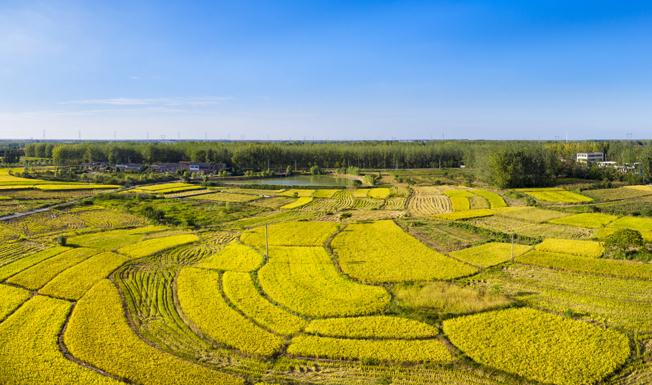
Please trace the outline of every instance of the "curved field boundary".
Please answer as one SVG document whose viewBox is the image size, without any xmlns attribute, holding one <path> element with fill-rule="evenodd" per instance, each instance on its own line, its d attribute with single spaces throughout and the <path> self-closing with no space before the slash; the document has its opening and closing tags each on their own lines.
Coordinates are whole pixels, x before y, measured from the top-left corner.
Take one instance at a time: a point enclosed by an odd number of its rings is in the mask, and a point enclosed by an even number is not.
<svg viewBox="0 0 652 385">
<path fill-rule="evenodd" d="M 514 257 L 519 256 L 532 249 L 530 246 L 516 244 L 493 242 L 448 253 L 453 257 L 475 266 L 483 267 L 490 267 L 510 260 Z"/>
<path fill-rule="evenodd" d="M 23 258 L 27 255 L 33 254 L 45 249 L 45 247 L 39 243 L 27 241 L 18 241 L 14 242 L 5 242 L 0 245 L 0 268 L 3 266 Z"/>
<path fill-rule="evenodd" d="M 371 223 L 350 224 L 332 240 L 331 246 L 338 258 L 338 263 L 346 274 L 363 282 L 372 282 L 376 283 L 455 278 L 472 274 L 477 272 L 477 268 L 455 260 L 437 252 L 402 230 L 397 224 L 390 220 L 384 220 Z"/>
<path fill-rule="evenodd" d="M 338 225 L 332 222 L 316 221 L 308 221 L 304 222 L 292 221 L 277 223 L 268 225 L 269 246 L 322 246 L 329 237 L 337 231 Z M 265 237 L 265 227 L 261 226 L 243 232 L 240 238 L 243 243 L 264 250 L 266 244 Z"/>
<path fill-rule="evenodd" d="M 570 254 L 552 253 L 535 250 L 519 256 L 516 260 L 521 263 L 563 270 L 616 277 L 652 280 L 652 264 L 623 260 L 614 260 L 572 255 Z"/>
<path fill-rule="evenodd" d="M 248 317 L 254 320 L 258 323 L 279 334 L 284 335 L 290 335 L 298 332 L 306 326 L 307 322 L 303 319 L 286 311 L 270 302 L 259 293 L 249 273 L 239 272 L 227 272 L 223 274 L 223 291 L 227 298 L 240 310 Z"/>
<path fill-rule="evenodd" d="M 85 293 L 93 287 L 96 282 L 108 277 L 110 273 L 126 262 L 129 258 L 125 256 L 110 252 L 106 252 L 95 255 L 64 271 L 59 274 L 38 291 L 42 294 L 74 300 L 81 298 Z"/>
<path fill-rule="evenodd" d="M 416 215 L 427 216 L 443 213 L 447 213 L 452 211 L 452 204 L 449 198 L 441 195 L 425 196 L 417 194 L 411 198 L 409 205 L 409 210 Z"/>
<path fill-rule="evenodd" d="M 79 358 L 101 369 L 134 382 L 147 385 L 202 384 L 244 384 L 242 379 L 200 366 L 183 360 L 154 348 L 143 341 L 132 331 L 124 315 L 120 297 L 117 290 L 109 280 L 103 280 L 91 289 L 76 305 L 64 334 L 64 340 L 70 352 Z"/>
<path fill-rule="evenodd" d="M 597 258 L 603 255 L 604 251 L 604 248 L 601 242 L 581 240 L 576 240 L 560 239 L 548 238 L 536 245 L 535 249 L 540 251 L 547 252 L 570 254 L 574 255 Z"/>
<path fill-rule="evenodd" d="M 312 202 L 313 201 L 313 197 L 309 196 L 305 197 L 300 197 L 295 200 L 295 201 L 280 207 L 280 209 L 287 210 L 299 208 L 308 204 Z"/>
<path fill-rule="evenodd" d="M 0 284 L 0 323 L 7 317 L 20 307 L 23 303 L 29 299 L 33 294 L 29 291 L 18 287 Z"/>
<path fill-rule="evenodd" d="M 9 278 L 7 282 L 34 290 L 40 289 L 60 273 L 100 252 L 98 250 L 86 248 L 76 248 L 68 250 L 53 257 L 48 258 L 29 268 Z"/>
<path fill-rule="evenodd" d="M 284 344 L 284 339 L 261 328 L 230 307 L 223 296 L 220 289 L 220 273 L 201 269 L 187 267 L 182 269 L 177 278 L 177 294 L 181 309 L 186 317 L 205 335 L 217 341 L 246 353 L 263 356 L 270 356 L 279 351 Z"/>
<path fill-rule="evenodd" d="M 311 321 L 303 332 L 320 336 L 334 337 L 373 339 L 419 339 L 436 337 L 440 332 L 437 328 L 422 322 L 406 318 L 394 316 L 368 316 L 364 317 L 352 317 L 320 319 Z"/>
<path fill-rule="evenodd" d="M 528 378 L 532 380 L 559 385 L 593 384 L 601 380 L 622 365 L 631 353 L 627 337 L 615 331 L 603 329 L 585 322 L 578 321 L 527 308 L 519 308 L 478 314 L 444 321 L 444 331 L 452 343 L 477 362 Z"/>
<path fill-rule="evenodd" d="M 0 374 L 0 383 L 8 385 L 37 384 L 55 384 L 72 385 L 83 384 L 100 385 L 119 384 L 123 383 L 80 365 L 66 358 L 59 349 L 58 342 L 59 333 L 65 323 L 71 308 L 72 304 L 66 301 L 37 295 L 25 303 L 0 325 L 0 343 L 3 352 L 0 356 L 2 363 Z"/>
<path fill-rule="evenodd" d="M 300 314 L 315 317 L 358 315 L 370 314 L 381 311 L 389 304 L 390 296 L 384 288 L 366 285 L 351 281 L 339 274 L 326 251 L 323 247 L 272 247 L 270 251 L 269 261 L 260 269 L 258 276 L 260 284 L 264 292 L 276 302 Z"/>
<path fill-rule="evenodd" d="M 0 268 L 0 281 L 4 280 L 29 268 L 41 262 L 71 249 L 67 247 L 56 246 L 56 247 L 49 248 L 23 257 L 1 267 Z"/>
<path fill-rule="evenodd" d="M 449 363 L 455 360 L 443 341 L 437 339 L 425 340 L 361 340 L 301 335 L 294 338 L 288 348 L 288 353 L 295 356 L 339 359 L 371 360 L 401 362 L 426 362 Z"/>
<path fill-rule="evenodd" d="M 175 247 L 198 241 L 199 237 L 194 234 L 180 234 L 178 235 L 174 235 L 152 239 L 145 240 L 132 244 L 121 247 L 118 251 L 119 253 L 127 255 L 134 258 L 138 258 L 155 254 L 161 251 Z"/>
<path fill-rule="evenodd" d="M 217 253 L 210 256 L 204 259 L 195 266 L 205 268 L 225 271 L 248 272 L 256 270 L 263 264 L 263 255 L 250 246 L 244 245 L 237 241 L 232 241 Z"/>
</svg>

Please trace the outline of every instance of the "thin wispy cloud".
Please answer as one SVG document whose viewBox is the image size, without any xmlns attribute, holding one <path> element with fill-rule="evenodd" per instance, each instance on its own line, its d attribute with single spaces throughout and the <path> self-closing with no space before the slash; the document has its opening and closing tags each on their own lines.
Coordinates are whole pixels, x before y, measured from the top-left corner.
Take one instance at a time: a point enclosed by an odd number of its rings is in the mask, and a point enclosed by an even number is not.
<svg viewBox="0 0 652 385">
<path fill-rule="evenodd" d="M 125 98 L 123 97 L 117 98 L 87 99 L 64 101 L 59 104 L 66 105 L 89 106 L 100 107 L 130 107 L 137 108 L 141 107 L 146 108 L 159 108 L 208 107 L 222 104 L 233 99 L 233 97 L 227 96 L 209 96 L 205 97 L 177 97 L 155 98 Z"/>
</svg>

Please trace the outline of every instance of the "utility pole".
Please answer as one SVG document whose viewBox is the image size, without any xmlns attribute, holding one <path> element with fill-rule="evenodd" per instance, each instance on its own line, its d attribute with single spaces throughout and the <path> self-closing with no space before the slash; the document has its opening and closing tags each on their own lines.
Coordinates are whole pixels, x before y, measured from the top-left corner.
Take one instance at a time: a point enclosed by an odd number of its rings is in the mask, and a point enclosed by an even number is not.
<svg viewBox="0 0 652 385">
<path fill-rule="evenodd" d="M 511 236 L 511 259 L 513 263 L 514 261 L 514 245 L 515 233 L 512 233 Z"/>
<path fill-rule="evenodd" d="M 269 258 L 269 245 L 268 228 L 268 224 L 265 224 L 265 233 L 266 251 L 266 258 Z"/>
</svg>

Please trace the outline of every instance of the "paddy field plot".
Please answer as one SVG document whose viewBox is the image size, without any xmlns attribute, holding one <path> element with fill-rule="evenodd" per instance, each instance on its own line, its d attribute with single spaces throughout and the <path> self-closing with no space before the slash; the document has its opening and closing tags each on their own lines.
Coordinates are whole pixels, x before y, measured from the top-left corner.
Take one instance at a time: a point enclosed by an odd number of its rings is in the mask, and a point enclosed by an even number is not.
<svg viewBox="0 0 652 385">
<path fill-rule="evenodd" d="M 652 298 L 648 295 L 652 289 L 652 281 L 612 277 L 527 265 L 515 264 L 503 269 L 484 272 L 469 279 L 474 286 L 479 286 L 485 292 L 490 292 L 492 288 L 499 288 L 504 293 L 523 302 L 527 305 L 561 314 L 570 311 L 588 322 L 593 322 L 602 325 L 630 330 L 646 335 L 652 333 Z"/>
<path fill-rule="evenodd" d="M 529 189 L 515 189 L 539 201 L 550 203 L 581 203 L 592 202 L 593 199 L 582 194 L 560 188 L 533 188 Z"/>
<path fill-rule="evenodd" d="M 646 383 L 652 324 L 652 263 L 603 258 L 601 239 L 620 228 L 632 228 L 652 236 L 652 225 L 643 210 L 622 214 L 603 205 L 647 198 L 638 187 L 590 195 L 599 209 L 583 215 L 585 204 L 538 202 L 536 207 L 526 206 L 522 195 L 507 191 L 459 185 L 464 181 L 446 178 L 447 185 L 425 185 L 424 178 L 394 186 L 392 178 L 383 178 L 380 187 L 277 190 L 191 186 L 176 182 L 145 186 L 147 197 L 130 194 L 93 196 L 91 191 L 4 190 L 0 194 L 0 202 L 38 204 L 72 197 L 84 203 L 0 223 L 0 383 L 17 384 L 79 383 L 184 384 L 299 384 L 503 385 L 548 384 L 625 385 Z M 145 217 L 142 204 L 163 212 L 163 218 Z M 280 208 L 304 197 L 312 201 L 296 208 Z M 436 217 L 444 212 L 455 215 L 449 219 Z M 456 200 L 459 211 L 453 211 L 451 197 Z"/>
<path fill-rule="evenodd" d="M 27 290 L 20 288 L 8 285 L 0 284 L 0 322 L 6 318 L 10 314 L 31 297 L 31 293 Z"/>
<path fill-rule="evenodd" d="M 598 258 L 605 252 L 602 243 L 594 241 L 580 240 L 558 239 L 548 238 L 535 246 L 536 250 L 547 252 L 559 253 L 563 253 L 581 256 Z"/>
<path fill-rule="evenodd" d="M 406 318 L 391 316 L 368 316 L 364 317 L 352 317 L 319 319 L 311 321 L 305 329 L 306 333 L 322 336 L 335 337 L 360 338 L 383 338 L 410 339 L 434 337 L 438 335 L 439 331 L 437 328 L 419 321 Z"/>
<path fill-rule="evenodd" d="M 249 246 L 240 243 L 236 241 L 233 241 L 228 244 L 220 251 L 202 260 L 197 266 L 204 268 L 219 270 L 241 272 L 249 272 L 257 269 L 263 264 L 263 254 Z"/>
<path fill-rule="evenodd" d="M 204 201 L 236 202 L 237 203 L 248 202 L 262 198 L 261 196 L 245 194 L 226 192 L 212 192 L 210 193 L 190 196 L 189 199 Z"/>
<path fill-rule="evenodd" d="M 179 303 L 185 317 L 204 335 L 218 342 L 246 353 L 263 356 L 270 356 L 279 350 L 284 342 L 283 338 L 261 328 L 229 306 L 221 291 L 221 277 L 219 273 L 207 270 L 192 268 L 184 268 L 179 275 L 177 281 L 177 288 Z"/>
<path fill-rule="evenodd" d="M 276 302 L 298 313 L 313 317 L 328 317 L 362 315 L 375 313 L 383 310 L 389 303 L 390 297 L 388 292 L 382 287 L 362 284 L 350 280 L 339 274 L 332 262 L 331 258 L 323 247 L 307 247 L 277 247 L 271 248 L 268 262 L 260 269 L 258 276 L 261 287 L 268 296 Z"/>
<path fill-rule="evenodd" d="M 337 223 L 329 222 L 314 221 L 296 222 L 292 221 L 272 224 L 268 226 L 269 246 L 322 246 L 331 235 L 334 234 L 338 227 Z M 240 238 L 243 243 L 256 247 L 264 248 L 265 244 L 265 227 L 258 227 L 244 232 Z"/>
<path fill-rule="evenodd" d="M 107 280 L 102 280 L 89 291 L 77 304 L 72 314 L 64 336 L 64 340 L 70 352 L 80 359 L 107 372 L 136 383 L 156 385 L 163 384 L 204 384 L 208 383 L 242 385 L 244 380 L 184 360 L 155 348 L 140 339 L 130 327 L 124 313 L 119 293 L 113 284 Z"/>
<path fill-rule="evenodd" d="M 305 327 L 307 321 L 300 317 L 291 313 L 272 303 L 260 294 L 254 282 L 251 274 L 240 272 L 226 272 L 223 276 L 223 287 L 226 297 L 240 310 L 247 316 L 275 333 L 283 335 L 290 335 L 298 332 Z"/>
<path fill-rule="evenodd" d="M 598 213 L 582 213 L 580 214 L 572 215 L 554 219 L 550 220 L 550 223 L 556 224 L 576 226 L 580 227 L 589 228 L 598 228 L 606 226 L 610 223 L 614 221 L 619 218 L 617 216 L 613 215 Z"/>
<path fill-rule="evenodd" d="M 602 379 L 625 362 L 630 354 L 629 342 L 626 336 L 614 331 L 605 329 L 583 322 L 569 319 L 532 309 L 522 308 L 477 314 L 444 321 L 443 328 L 452 343 L 475 361 L 540 382 L 561 385 L 592 384 Z"/>
<path fill-rule="evenodd" d="M 124 382 L 107 377 L 74 362 L 65 357 L 59 348 L 58 337 L 62 327 L 73 304 L 66 301 L 43 296 L 36 296 L 26 302 L 12 314 L 0 324 L 0 360 L 2 364 L 0 372 L 0 383 L 7 384 L 45 384 L 49 383 L 64 384 L 120 384 Z"/>
<path fill-rule="evenodd" d="M 463 220 L 468 219 L 486 217 L 495 215 L 495 211 L 491 209 L 467 209 L 462 211 L 456 211 L 449 213 L 438 214 L 437 217 L 441 219 L 452 220 Z"/>
<path fill-rule="evenodd" d="M 550 268 L 576 272 L 625 278 L 646 279 L 652 279 L 652 264 L 625 260 L 615 260 L 572 255 L 573 254 L 554 253 L 535 250 L 524 254 L 518 257 L 517 261 L 521 263 Z"/>
<path fill-rule="evenodd" d="M 148 194 L 164 194 L 177 193 L 195 190 L 199 190 L 204 188 L 201 186 L 187 183 L 179 182 L 173 182 L 169 183 L 163 183 L 151 185 L 138 186 L 131 190 L 131 192 L 141 193 Z"/>
<path fill-rule="evenodd" d="M 413 193 L 410 197 L 407 204 L 408 210 L 411 214 L 419 217 L 445 213 L 453 210 L 451 200 L 436 187 L 422 186 L 415 186 L 413 189 Z"/>
<path fill-rule="evenodd" d="M 306 205 L 312 202 L 314 198 L 310 197 L 299 197 L 294 201 L 280 207 L 282 209 L 290 210 L 291 209 L 295 209 Z"/>
<path fill-rule="evenodd" d="M 347 275 L 366 282 L 394 282 L 418 280 L 447 279 L 473 274 L 478 270 L 467 264 L 460 262 L 441 254 L 425 245 L 415 238 L 405 232 L 392 221 L 378 221 L 373 223 L 350 224 L 334 238 L 331 244 L 342 269 Z"/>
<path fill-rule="evenodd" d="M 292 355 L 321 358 L 368 360 L 404 362 L 430 362 L 447 363 L 453 361 L 453 357 L 444 343 L 437 339 L 412 341 L 408 340 L 387 340 L 341 339 L 328 337 L 310 336 L 298 336 L 293 339 L 288 348 L 288 353 Z"/>
<path fill-rule="evenodd" d="M 510 260 L 530 250 L 530 246 L 525 245 L 495 242 L 491 242 L 485 244 L 469 248 L 451 252 L 450 256 L 475 266 L 483 267 L 487 267 L 499 264 Z"/>
</svg>

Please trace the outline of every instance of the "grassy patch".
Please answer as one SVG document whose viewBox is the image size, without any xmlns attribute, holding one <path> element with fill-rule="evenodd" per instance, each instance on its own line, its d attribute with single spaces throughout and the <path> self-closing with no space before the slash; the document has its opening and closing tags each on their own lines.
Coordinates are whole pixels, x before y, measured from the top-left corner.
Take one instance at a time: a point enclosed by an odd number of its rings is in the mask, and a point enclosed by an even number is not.
<svg viewBox="0 0 652 385">
<path fill-rule="evenodd" d="M 471 313 L 504 306 L 511 304 L 511 300 L 502 295 L 496 290 L 488 290 L 478 289 L 471 287 L 462 287 L 446 282 L 429 282 L 421 284 L 400 285 L 394 288 L 394 293 L 398 303 L 401 307 L 410 309 L 433 310 L 443 314 L 458 314 Z"/>
</svg>

